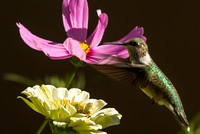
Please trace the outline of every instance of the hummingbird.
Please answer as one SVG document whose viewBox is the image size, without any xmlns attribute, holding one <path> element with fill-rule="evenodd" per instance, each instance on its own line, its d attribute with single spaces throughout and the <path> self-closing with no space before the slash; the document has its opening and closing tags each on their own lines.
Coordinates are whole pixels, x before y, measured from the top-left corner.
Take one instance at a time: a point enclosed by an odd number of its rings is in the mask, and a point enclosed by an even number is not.
<svg viewBox="0 0 200 134">
<path fill-rule="evenodd" d="M 163 105 L 169 109 L 176 116 L 177 116 L 182 125 L 188 130 L 186 131 L 190 131 L 189 123 L 188 123 L 180 97 L 172 83 L 167 77 L 159 68 L 154 62 L 149 53 L 147 44 L 142 39 L 138 38 L 133 38 L 123 42 L 108 42 L 103 44 L 112 44 L 121 45 L 125 47 L 128 51 L 129 55 L 129 59 L 122 59 L 113 57 L 109 58 L 118 61 L 118 63 L 109 65 L 92 65 L 96 69 L 101 72 L 116 80 L 130 84 L 138 87 L 148 96 L 153 100 L 153 102 L 158 104 L 159 105 Z"/>
</svg>

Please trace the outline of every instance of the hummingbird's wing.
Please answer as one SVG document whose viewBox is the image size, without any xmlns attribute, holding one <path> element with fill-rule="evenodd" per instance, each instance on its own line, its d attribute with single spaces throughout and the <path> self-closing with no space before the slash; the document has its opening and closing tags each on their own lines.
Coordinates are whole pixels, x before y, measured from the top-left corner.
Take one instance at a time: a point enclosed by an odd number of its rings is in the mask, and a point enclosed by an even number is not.
<svg viewBox="0 0 200 134">
<path fill-rule="evenodd" d="M 140 84 L 141 81 L 145 81 L 145 70 L 144 70 L 147 65 L 137 64 L 131 64 L 129 59 L 124 59 L 113 57 L 112 56 L 112 60 L 117 60 L 117 63 L 115 64 L 106 65 L 106 64 L 103 65 L 91 64 L 91 66 L 100 72 L 107 75 L 111 78 L 118 81 L 129 84 L 133 85 L 137 85 Z"/>
</svg>

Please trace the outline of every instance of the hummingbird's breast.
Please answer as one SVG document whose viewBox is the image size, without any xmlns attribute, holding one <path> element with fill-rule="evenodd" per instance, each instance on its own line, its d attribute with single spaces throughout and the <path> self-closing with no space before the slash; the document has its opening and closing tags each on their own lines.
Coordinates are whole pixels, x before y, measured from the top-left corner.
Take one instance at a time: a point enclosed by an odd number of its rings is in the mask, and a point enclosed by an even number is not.
<svg viewBox="0 0 200 134">
<path fill-rule="evenodd" d="M 185 127 L 189 130 L 189 124 L 186 117 L 182 103 L 180 98 L 175 88 L 171 82 L 157 66 L 153 61 L 145 70 L 146 76 L 146 80 L 140 87 L 145 94 L 146 94 L 156 102 L 157 104 L 166 106 L 169 110 L 171 110 L 174 114 L 178 116 L 179 119 Z"/>
<path fill-rule="evenodd" d="M 181 103 L 180 100 L 180 98 L 175 88 L 171 82 L 162 71 L 158 68 L 156 64 L 152 61 L 149 65 L 145 70 L 146 76 L 147 77 L 145 81 L 144 82 L 143 86 L 140 86 L 140 87 L 144 93 L 145 93 L 157 103 L 160 105 L 168 105 L 168 103 L 172 105 L 173 106 L 178 103 L 178 104 Z"/>
</svg>

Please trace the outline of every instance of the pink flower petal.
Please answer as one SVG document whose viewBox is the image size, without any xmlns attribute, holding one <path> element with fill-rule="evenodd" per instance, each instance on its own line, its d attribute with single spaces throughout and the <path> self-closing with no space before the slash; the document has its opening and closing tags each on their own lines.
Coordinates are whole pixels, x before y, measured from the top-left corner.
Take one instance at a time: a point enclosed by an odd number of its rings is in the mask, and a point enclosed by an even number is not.
<svg viewBox="0 0 200 134">
<path fill-rule="evenodd" d="M 70 37 L 77 40 L 82 42 L 85 41 L 87 35 L 88 19 L 88 5 L 87 0 L 63 0 L 62 13 L 63 18 L 63 22 L 65 30 L 67 33 L 68 37 Z"/>
<path fill-rule="evenodd" d="M 87 43 L 92 47 L 96 47 L 98 44 L 99 46 L 99 44 L 102 39 L 103 35 L 108 23 L 108 18 L 107 14 L 103 13 L 102 15 L 101 10 L 97 10 L 98 15 L 99 17 L 99 21 L 97 26 L 95 30 L 90 36 L 87 40 Z"/>
<path fill-rule="evenodd" d="M 128 58 L 129 56 L 127 49 L 123 46 L 117 45 L 103 45 L 93 48 L 93 52 L 90 57 L 94 57 L 98 56 L 100 59 L 105 57 L 106 55 L 109 56 L 114 55 L 120 58 Z"/>
<path fill-rule="evenodd" d="M 19 31 L 22 38 L 27 45 L 34 49 L 39 51 L 43 51 L 45 54 L 46 55 L 52 59 L 65 59 L 70 57 L 70 55 L 63 45 L 60 43 L 58 43 L 43 39 L 33 34 L 21 24 L 19 23 L 17 23 L 18 28 L 19 26 Z"/>
<path fill-rule="evenodd" d="M 67 38 L 63 44 L 66 49 L 68 50 L 71 55 L 71 56 L 75 56 L 79 58 L 80 60 L 85 61 L 86 59 L 86 53 L 84 51 L 81 47 L 78 41 L 71 38 Z"/>
<path fill-rule="evenodd" d="M 101 65 L 105 64 L 107 65 L 121 63 L 121 59 L 124 58 L 124 59 L 129 57 L 128 51 L 127 51 L 125 47 L 117 45 L 104 45 L 96 47 L 95 48 L 91 50 L 91 51 L 87 56 L 87 60 L 86 62 L 90 64 L 97 64 Z"/>
<path fill-rule="evenodd" d="M 146 38 L 144 35 L 143 37 L 144 31 L 142 27 L 139 27 L 141 28 L 135 27 L 131 32 L 121 39 L 116 42 L 121 42 L 129 40 L 127 39 L 136 38 L 140 38 L 144 40 L 146 43 Z"/>
</svg>

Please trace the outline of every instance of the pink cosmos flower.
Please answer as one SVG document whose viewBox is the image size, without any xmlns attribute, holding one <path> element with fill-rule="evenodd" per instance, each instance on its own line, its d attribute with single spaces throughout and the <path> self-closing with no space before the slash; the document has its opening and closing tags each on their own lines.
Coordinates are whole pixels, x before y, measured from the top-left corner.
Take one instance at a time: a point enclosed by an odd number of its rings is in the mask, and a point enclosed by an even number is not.
<svg viewBox="0 0 200 134">
<path fill-rule="evenodd" d="M 41 38 L 33 34 L 21 24 L 17 23 L 18 28 L 19 26 L 19 31 L 22 38 L 27 45 L 32 48 L 39 51 L 43 51 L 47 56 L 54 60 L 65 59 L 74 56 L 87 63 L 91 64 L 97 62 L 97 54 L 99 59 L 104 58 L 102 55 L 102 57 L 98 54 L 109 55 L 115 55 L 121 58 L 126 58 L 129 56 L 127 50 L 123 46 L 113 45 L 103 45 L 99 46 L 108 22 L 108 18 L 107 14 L 101 12 L 101 10 L 97 10 L 97 12 L 99 19 L 97 26 L 93 33 L 87 38 L 88 20 L 88 5 L 87 0 L 63 0 L 62 13 L 64 27 L 68 38 L 62 43 L 58 43 Z M 141 38 L 146 41 L 146 39 L 143 35 L 143 28 L 135 27 L 130 33 L 118 41 L 125 41 L 131 38 Z"/>
</svg>

